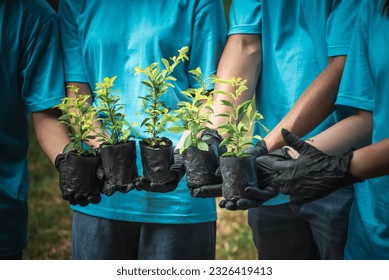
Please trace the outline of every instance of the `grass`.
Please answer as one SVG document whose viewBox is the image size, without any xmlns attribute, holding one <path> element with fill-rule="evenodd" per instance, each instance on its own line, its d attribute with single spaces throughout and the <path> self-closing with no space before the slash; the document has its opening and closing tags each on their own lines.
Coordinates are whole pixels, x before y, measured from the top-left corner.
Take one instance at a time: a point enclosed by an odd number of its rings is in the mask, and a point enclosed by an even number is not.
<svg viewBox="0 0 389 280">
<path fill-rule="evenodd" d="M 30 177 L 29 200 L 29 244 L 24 253 L 24 259 L 47 260 L 52 260 L 57 259 L 62 260 L 71 258 L 71 234 L 72 212 L 69 207 L 68 203 L 61 198 L 58 183 L 58 172 L 49 161 L 40 149 L 33 132 L 31 132 L 31 137 L 29 153 L 29 171 Z M 251 232 L 247 224 L 247 211 L 238 211 L 232 212 L 218 208 L 217 245 L 216 258 L 226 260 L 238 260 L 256 259 L 256 251 L 251 236 Z"/>
<path fill-rule="evenodd" d="M 29 191 L 29 244 L 24 253 L 24 259 L 69 259 L 71 255 L 71 225 L 72 213 L 66 201 L 62 200 L 58 184 L 58 172 L 41 150 L 33 133 L 31 131 L 29 155 L 29 180 L 30 184 Z"/>
</svg>

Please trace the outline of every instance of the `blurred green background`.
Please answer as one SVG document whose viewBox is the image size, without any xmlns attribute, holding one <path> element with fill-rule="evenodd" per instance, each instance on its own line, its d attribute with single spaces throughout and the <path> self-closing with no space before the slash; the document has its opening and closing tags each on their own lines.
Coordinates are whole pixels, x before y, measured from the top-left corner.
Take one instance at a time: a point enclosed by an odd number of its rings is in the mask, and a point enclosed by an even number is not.
<svg viewBox="0 0 389 280">
<path fill-rule="evenodd" d="M 52 259 L 71 259 L 71 232 L 72 212 L 68 203 L 61 198 L 58 183 L 58 175 L 56 170 L 42 152 L 36 139 L 32 128 L 30 133 L 31 139 L 29 153 L 29 174 L 30 178 L 29 199 L 29 244 L 24 253 L 24 258 L 41 260 Z M 247 224 L 247 211 L 241 211 L 231 212 L 218 208 L 217 245 L 216 259 L 236 260 L 257 259 L 257 254 L 252 239 L 251 232 Z M 225 0 L 226 15 L 227 16 L 231 0 Z M 56 7 L 59 0 L 51 0 L 49 3 Z"/>
</svg>

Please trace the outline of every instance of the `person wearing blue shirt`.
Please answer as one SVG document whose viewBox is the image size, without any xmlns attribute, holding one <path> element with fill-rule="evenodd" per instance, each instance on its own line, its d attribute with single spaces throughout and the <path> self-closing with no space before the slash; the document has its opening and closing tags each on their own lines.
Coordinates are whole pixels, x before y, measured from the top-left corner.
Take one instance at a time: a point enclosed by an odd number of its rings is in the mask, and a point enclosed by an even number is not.
<svg viewBox="0 0 389 280">
<path fill-rule="evenodd" d="M 69 141 L 66 128 L 57 124 L 59 112 L 51 107 L 57 105 L 65 94 L 62 60 L 59 42 L 58 24 L 55 12 L 44 0 L 5 0 L 0 2 L 0 55 L 1 59 L 0 74 L 0 82 L 2 86 L 0 108 L 0 144 L 1 148 L 0 157 L 0 259 L 21 259 L 28 242 L 28 206 L 27 201 L 28 183 L 27 153 L 29 141 L 30 116 L 34 125 L 36 136 L 43 150 L 53 163 L 56 156 Z"/>
<path fill-rule="evenodd" d="M 285 145 L 280 128 L 286 128 L 301 136 L 308 134 L 313 135 L 329 127 L 350 114 L 350 110 L 341 109 L 334 111 L 334 104 L 360 3 L 356 1 L 345 1 L 327 0 L 323 1 L 293 0 L 270 1 L 266 0 L 252 0 L 250 1 L 233 1 L 230 14 L 230 27 L 228 40 L 218 67 L 218 77 L 227 78 L 239 76 L 246 79 L 250 91 L 241 101 L 247 100 L 255 94 L 257 110 L 265 117 L 261 122 L 272 131 L 267 136 L 262 126 L 255 127 L 254 134 L 264 137 L 256 146 L 260 152 L 257 163 L 261 160 L 261 156 Z M 264 259 L 342 259 L 347 235 L 349 213 L 353 195 L 352 187 L 348 186 L 338 190 L 329 197 L 300 206 L 290 205 L 288 196 L 278 195 L 264 203 L 263 197 L 258 197 L 257 205 L 249 210 L 248 216 L 259 258 Z M 223 106 L 214 107 L 215 115 L 222 113 Z M 247 204 L 240 208 L 239 201 L 231 209 L 248 209 Z M 224 120 L 216 117 L 213 123 L 215 127 Z M 216 102 L 225 97 L 216 95 Z"/>
<path fill-rule="evenodd" d="M 114 0 L 94 1 L 62 0 L 59 7 L 60 28 L 64 57 L 66 83 L 77 86 L 81 93 L 93 95 L 94 86 L 106 77 L 116 76 L 115 88 L 121 90 L 117 94 L 125 106 L 123 112 L 128 122 L 141 124 L 146 116 L 141 113 L 141 96 L 145 95 L 146 89 L 141 82 L 146 78 L 141 75 L 134 76 L 134 69 L 138 66 L 143 68 L 151 64 L 176 55 L 178 50 L 185 46 L 189 47 L 189 61 L 183 62 L 175 68 L 174 75 L 177 79 L 174 83 L 175 88 L 170 90 L 162 99 L 169 108 L 177 110 L 177 103 L 185 98 L 181 91 L 196 86 L 196 81 L 189 76 L 188 70 L 200 67 L 205 76 L 212 74 L 216 71 L 217 63 L 225 42 L 226 26 L 222 1 L 217 0 L 143 1 L 128 1 Z M 110 197 L 103 195 L 100 203 L 84 206 L 73 206 L 73 259 L 215 259 L 216 212 L 215 199 L 198 199 L 190 197 L 184 177 L 174 192 L 160 193 L 133 190 L 127 193 L 116 192 Z M 168 132 L 162 135 L 171 139 L 176 146 L 182 136 Z M 148 137 L 143 128 L 135 127 L 140 136 L 133 135 L 137 141 Z M 137 164 L 139 175 L 143 173 L 138 143 L 137 146 Z"/>
<path fill-rule="evenodd" d="M 354 185 L 355 195 L 351 210 L 348 236 L 344 255 L 345 259 L 389 259 L 389 156 L 389 128 L 387 124 L 389 113 L 387 109 L 389 105 L 389 59 L 387 53 L 389 46 L 389 0 L 363 0 L 355 27 L 345 68 L 336 102 L 337 106 L 346 106 L 356 109 L 356 114 L 345 119 L 316 136 L 307 144 L 293 136 L 287 142 L 300 153 L 300 157 L 295 161 L 285 162 L 275 167 L 280 174 L 274 181 L 283 188 L 284 192 L 289 193 L 292 199 L 306 202 L 329 195 L 335 190 L 350 181 L 361 182 Z M 310 188 L 308 182 L 319 176 L 321 184 L 314 189 Z M 350 148 L 359 148 L 353 152 Z"/>
</svg>

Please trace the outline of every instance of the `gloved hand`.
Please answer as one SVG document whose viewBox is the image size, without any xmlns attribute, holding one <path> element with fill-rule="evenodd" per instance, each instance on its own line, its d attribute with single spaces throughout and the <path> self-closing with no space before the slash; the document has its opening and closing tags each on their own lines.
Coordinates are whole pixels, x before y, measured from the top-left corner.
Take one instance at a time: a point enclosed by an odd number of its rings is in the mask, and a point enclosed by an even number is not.
<svg viewBox="0 0 389 280">
<path fill-rule="evenodd" d="M 97 178 L 96 173 L 97 167 L 100 161 L 100 157 L 96 156 L 83 157 L 71 153 L 67 155 L 62 154 L 58 154 L 55 160 L 55 166 L 59 172 L 60 188 L 64 200 L 68 200 L 70 204 L 75 205 L 85 206 L 91 203 L 97 204 L 101 201 L 100 190 L 102 186 L 102 181 Z"/>
<path fill-rule="evenodd" d="M 97 173 L 98 178 L 104 181 L 104 185 L 102 191 L 105 195 L 110 196 L 116 191 L 119 191 L 123 193 L 127 193 L 135 187 L 134 181 L 138 176 L 138 172 L 136 164 L 136 152 L 135 141 L 131 141 L 129 142 L 106 146 L 100 149 L 101 159 L 102 164 L 99 167 Z"/>
<path fill-rule="evenodd" d="M 173 179 L 169 181 L 163 182 L 153 182 L 144 177 L 138 177 L 134 182 L 135 186 L 137 190 L 144 190 L 152 192 L 157 192 L 164 193 L 173 191 L 177 188 L 178 184 L 185 173 L 185 169 L 183 163 L 183 158 L 178 149 L 175 149 L 173 156 L 173 162 L 169 169 Z"/>
<path fill-rule="evenodd" d="M 337 189 L 354 183 L 363 181 L 349 173 L 348 168 L 353 155 L 351 150 L 342 154 L 330 156 L 322 152 L 306 142 L 301 140 L 295 135 L 283 128 L 282 132 L 285 142 L 301 154 L 298 159 L 274 163 L 273 167 L 279 174 L 274 180 L 274 184 L 278 185 L 282 193 L 290 195 L 291 203 L 296 205 L 300 205 L 325 196 Z"/>
<path fill-rule="evenodd" d="M 272 168 L 274 162 L 289 160 L 290 158 L 285 149 L 279 149 L 271 153 L 267 153 L 267 148 L 264 141 L 260 141 L 254 148 L 249 150 L 248 152 L 257 156 L 256 161 L 257 173 L 257 177 L 259 188 L 255 187 L 245 187 L 245 196 L 234 201 L 230 201 L 222 200 L 219 204 L 220 208 L 225 208 L 229 210 L 245 210 L 257 207 L 261 205 L 268 200 L 278 195 L 280 190 L 273 184 L 274 177 L 278 175 Z"/>
<path fill-rule="evenodd" d="M 76 205 L 77 203 L 74 197 L 75 193 L 74 187 L 70 184 L 68 184 L 68 171 L 67 164 L 66 155 L 62 154 L 58 154 L 55 160 L 55 165 L 57 169 L 59 172 L 59 186 L 62 194 L 62 198 L 65 200 L 70 201 L 68 202 L 72 205 Z"/>
<path fill-rule="evenodd" d="M 199 198 L 218 197 L 222 196 L 222 189 L 221 187 L 222 179 L 219 167 L 219 157 L 226 151 L 226 147 L 220 147 L 220 144 L 223 140 L 216 130 L 207 130 L 202 131 L 201 140 L 208 144 L 209 149 L 208 152 L 201 152 L 208 154 L 204 154 L 207 166 L 194 166 L 190 165 L 191 155 L 185 155 L 184 160 L 185 168 L 187 172 L 186 175 L 187 185 L 190 190 L 191 196 Z M 209 174 L 209 170 L 203 170 L 205 169 L 211 168 L 213 169 Z"/>
</svg>

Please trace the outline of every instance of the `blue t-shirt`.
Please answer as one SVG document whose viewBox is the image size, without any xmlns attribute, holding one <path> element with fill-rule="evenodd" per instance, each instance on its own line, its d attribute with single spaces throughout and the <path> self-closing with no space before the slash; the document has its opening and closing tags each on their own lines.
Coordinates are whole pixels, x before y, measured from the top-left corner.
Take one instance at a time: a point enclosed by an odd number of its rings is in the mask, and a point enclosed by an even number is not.
<svg viewBox="0 0 389 280">
<path fill-rule="evenodd" d="M 30 112 L 36 112 L 48 109 L 59 103 L 64 94 L 64 84 L 62 62 L 59 44 L 58 26 L 54 10 L 43 0 L 12 0 L 0 2 L 0 82 L 2 89 L 0 93 L 1 98 L 0 107 L 0 243 L 0 256 L 15 254 L 25 248 L 27 244 L 27 189 L 28 185 L 27 166 L 27 154 L 29 138 L 29 122 Z"/>
<path fill-rule="evenodd" d="M 373 112 L 373 127 L 372 144 L 376 143 L 389 137 L 389 58 L 388 54 L 389 46 L 389 20 L 387 16 L 382 14 L 382 6 L 384 1 L 378 0 L 365 0 L 362 5 L 354 32 L 337 100 L 338 105 L 350 106 L 359 109 Z M 355 185 L 355 193 L 354 202 L 351 209 L 349 231 L 345 252 L 345 259 L 389 259 L 389 176 L 383 176 Z"/>
<path fill-rule="evenodd" d="M 238 34 L 257 34 L 262 36 L 262 47 L 263 67 L 256 99 L 257 110 L 264 116 L 263 124 L 270 129 L 274 128 L 290 110 L 300 96 L 306 89 L 326 67 L 328 63 L 328 57 L 343 55 L 347 55 L 350 40 L 359 6 L 359 1 L 322 0 L 318 1 L 308 0 L 249 0 L 245 1 L 233 1 L 230 14 L 230 26 L 229 35 Z M 336 121 L 347 116 L 350 110 L 339 110 L 332 114 L 307 136 L 314 135 L 333 125 Z M 265 203 L 265 205 L 284 203 L 288 201 L 287 196 L 281 195 Z M 265 132 L 261 126 L 257 125 L 254 130 L 255 135 L 265 136 Z"/>
<path fill-rule="evenodd" d="M 114 87 L 120 90 L 121 101 L 125 106 L 124 113 L 128 122 L 141 124 L 146 115 L 141 113 L 141 99 L 137 97 L 146 95 L 146 87 L 140 82 L 147 78 L 142 75 L 134 76 L 135 66 L 145 67 L 154 62 L 161 62 L 161 58 L 167 58 L 177 55 L 177 51 L 184 46 L 189 46 L 189 62 L 181 63 L 175 70 L 173 75 L 177 78 L 174 89 L 170 89 L 163 99 L 169 108 L 176 109 L 178 102 L 185 99 L 181 91 L 197 85 L 194 79 L 189 76 L 188 71 L 200 66 L 205 76 L 214 73 L 225 42 L 227 32 L 222 1 L 216 0 L 144 1 L 129 1 L 115 0 L 99 1 L 61 0 L 59 8 L 60 26 L 64 56 L 66 82 L 87 82 L 93 91 L 96 83 L 107 77 L 117 76 Z M 116 193 L 110 197 L 103 195 L 100 204 L 83 207 L 74 207 L 75 210 L 91 215 L 105 218 L 139 222 L 182 224 L 212 221 L 216 220 L 216 208 L 214 199 L 200 199 L 191 197 L 183 177 L 176 191 L 168 193 L 156 193 L 132 191 L 126 194 Z M 163 133 L 176 145 L 181 135 L 170 133 Z M 137 143 L 137 163 L 139 174 L 142 174 L 142 168 L 139 147 Z M 139 139 L 151 137 L 144 132 L 144 127 L 136 127 L 135 130 L 139 132 Z"/>
</svg>

